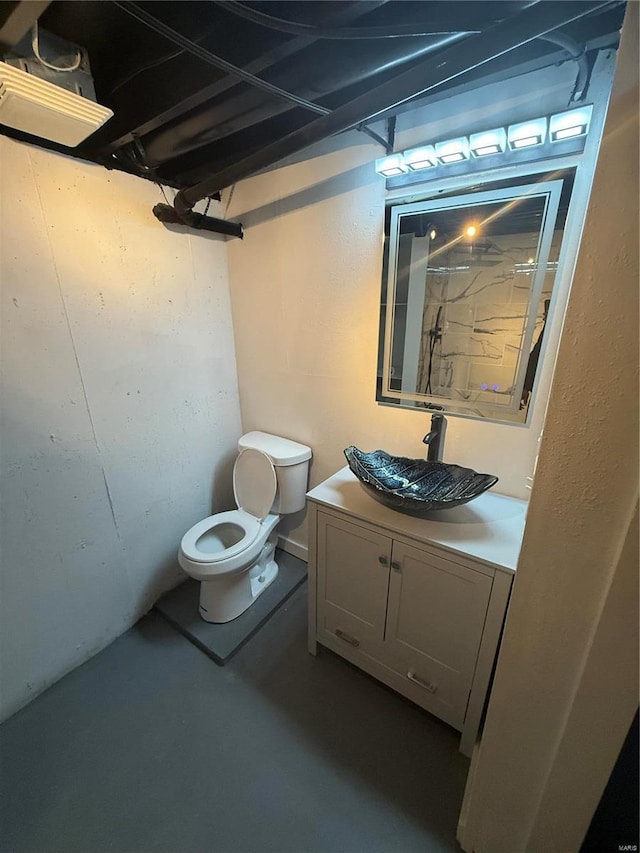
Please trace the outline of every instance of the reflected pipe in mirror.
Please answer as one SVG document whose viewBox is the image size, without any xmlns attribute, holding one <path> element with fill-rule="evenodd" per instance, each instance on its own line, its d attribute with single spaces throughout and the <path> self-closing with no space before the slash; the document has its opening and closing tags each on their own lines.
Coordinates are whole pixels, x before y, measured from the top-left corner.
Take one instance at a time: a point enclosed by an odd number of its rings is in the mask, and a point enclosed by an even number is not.
<svg viewBox="0 0 640 853">
<path fill-rule="evenodd" d="M 510 423 L 526 424 L 539 367 L 543 363 L 547 322 L 575 169 L 568 169 L 548 174 L 475 185 L 474 189 L 441 195 L 421 198 L 394 198 L 387 202 L 380 324 L 377 401 L 381 403 Z"/>
</svg>

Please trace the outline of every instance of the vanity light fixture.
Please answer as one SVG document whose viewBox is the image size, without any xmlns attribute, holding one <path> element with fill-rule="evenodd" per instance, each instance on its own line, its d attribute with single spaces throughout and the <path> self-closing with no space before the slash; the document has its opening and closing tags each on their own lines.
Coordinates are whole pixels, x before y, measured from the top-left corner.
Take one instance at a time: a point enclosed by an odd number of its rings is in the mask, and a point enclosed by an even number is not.
<svg viewBox="0 0 640 853">
<path fill-rule="evenodd" d="M 466 136 L 442 142 L 435 144 L 435 151 L 438 161 L 443 164 L 448 164 L 458 162 L 469 159 L 470 154 L 469 147 L 469 142 Z"/>
<path fill-rule="evenodd" d="M 410 170 L 414 171 L 437 166 L 438 162 L 436 156 L 435 150 L 433 145 L 428 145 L 417 148 L 408 150 L 403 153 L 404 161 Z"/>
<path fill-rule="evenodd" d="M 549 133 L 551 142 L 555 142 L 570 138 L 586 135 L 589 127 L 593 105 L 587 105 L 580 108 L 553 115 L 550 117 Z"/>
<path fill-rule="evenodd" d="M 587 136 L 594 105 L 589 104 L 546 117 L 544 116 L 502 127 L 478 132 L 433 144 L 427 144 L 383 157 L 375 160 L 375 169 L 378 174 L 390 178 L 421 170 L 432 169 L 440 164 L 446 165 L 497 154 L 504 154 L 509 157 L 510 152 L 542 145 L 547 141 L 554 142 Z"/>
<path fill-rule="evenodd" d="M 407 173 L 408 168 L 404 161 L 403 153 L 397 153 L 375 160 L 375 169 L 377 173 L 386 177 L 391 177 Z"/>
<path fill-rule="evenodd" d="M 472 134 L 469 139 L 469 144 L 471 152 L 475 157 L 480 157 L 504 152 L 507 145 L 507 135 L 504 127 Z"/>
<path fill-rule="evenodd" d="M 547 126 L 547 117 L 543 117 L 523 122 L 508 126 L 508 142 L 510 149 L 514 150 L 543 144 L 546 138 Z"/>
</svg>

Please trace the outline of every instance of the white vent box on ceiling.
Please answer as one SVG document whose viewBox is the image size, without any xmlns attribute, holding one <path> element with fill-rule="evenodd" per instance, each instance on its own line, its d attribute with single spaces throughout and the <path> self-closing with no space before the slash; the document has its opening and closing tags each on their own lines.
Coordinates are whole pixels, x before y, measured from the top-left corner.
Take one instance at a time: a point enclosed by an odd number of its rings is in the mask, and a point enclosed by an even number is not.
<svg viewBox="0 0 640 853">
<path fill-rule="evenodd" d="M 0 61 L 0 123 L 20 131 L 70 147 L 75 147 L 103 125 L 113 114 L 112 110 L 10 65 Z"/>
</svg>

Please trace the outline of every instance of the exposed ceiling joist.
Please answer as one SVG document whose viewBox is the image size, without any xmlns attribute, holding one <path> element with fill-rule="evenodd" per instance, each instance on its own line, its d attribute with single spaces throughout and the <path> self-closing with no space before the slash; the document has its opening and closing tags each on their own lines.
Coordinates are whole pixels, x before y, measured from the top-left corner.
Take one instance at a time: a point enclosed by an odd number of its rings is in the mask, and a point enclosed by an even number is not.
<svg viewBox="0 0 640 853">
<path fill-rule="evenodd" d="M 385 148 L 389 143 L 366 126 L 368 120 L 394 117 L 404 110 L 521 73 L 565 61 L 576 61 L 576 91 L 583 87 L 597 44 L 615 48 L 626 4 L 621 0 L 590 2 L 586 0 L 494 0 L 489 4 L 470 0 L 300 0 L 294 4 L 285 0 L 163 0 L 136 0 L 135 4 L 100 0 L 35 0 L 24 3 L 0 2 L 0 26 L 12 16 L 28 29 L 38 15 L 41 35 L 52 45 L 58 42 L 82 48 L 97 101 L 113 111 L 113 118 L 74 149 L 0 125 L 0 133 L 180 189 L 177 206 L 185 216 L 197 198 L 214 195 L 217 191 L 327 137 L 353 127 L 366 132 Z M 11 49 L 0 50 L 3 60 L 15 62 L 28 55 L 30 39 L 24 38 Z M 29 56 L 29 73 L 40 74 L 37 57 Z M 57 84 L 55 69 L 41 76 Z M 179 44 L 166 38 L 173 32 Z"/>
<path fill-rule="evenodd" d="M 410 71 L 401 73 L 389 81 L 354 100 L 337 108 L 330 114 L 314 120 L 294 132 L 223 169 L 193 187 L 180 191 L 175 205 L 189 209 L 198 201 L 329 136 L 350 128 L 363 121 L 368 121 L 414 97 L 425 94 L 446 82 L 459 77 L 553 30 L 594 12 L 610 6 L 610 2 L 575 3 L 570 0 L 558 0 L 551 4 L 533 3 L 513 17 L 465 40 L 463 49 L 455 45 L 428 57 Z"/>
<path fill-rule="evenodd" d="M 113 151 L 130 142 L 137 136 L 143 136 L 180 121 L 185 115 L 226 92 L 238 83 L 238 79 L 228 76 L 197 90 L 160 114 L 136 126 L 136 118 L 125 115 L 119 117 L 119 124 L 128 128 L 127 132 L 108 143 L 108 150 Z M 268 50 L 246 65 L 245 70 L 252 74 L 257 75 L 285 60 L 298 54 L 308 47 L 317 42 L 316 37 L 300 36 Z M 328 19 L 337 24 L 353 21 L 384 5 L 389 0 L 354 0 L 336 11 L 330 10 Z"/>
<path fill-rule="evenodd" d="M 19 0 L 19 2 L 3 4 L 4 8 L 0 10 L 0 48 L 12 48 L 19 43 L 30 30 L 34 24 L 50 4 L 51 0 Z"/>
</svg>

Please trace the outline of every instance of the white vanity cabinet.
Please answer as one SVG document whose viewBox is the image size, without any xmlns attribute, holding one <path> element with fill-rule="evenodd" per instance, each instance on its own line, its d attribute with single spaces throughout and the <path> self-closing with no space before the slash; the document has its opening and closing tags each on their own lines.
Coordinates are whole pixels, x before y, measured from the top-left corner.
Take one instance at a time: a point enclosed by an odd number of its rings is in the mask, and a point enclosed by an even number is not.
<svg viewBox="0 0 640 853">
<path fill-rule="evenodd" d="M 496 495 L 475 510 L 465 507 L 445 512 L 449 520 L 433 521 L 402 515 L 370 499 L 347 467 L 309 493 L 310 550 L 309 557 L 309 650 L 315 655 L 318 642 L 342 656 L 462 732 L 461 751 L 470 756 L 477 735 L 506 610 L 524 522 L 524 503 Z M 502 562 L 513 562 L 513 568 L 487 563 L 486 554 L 500 553 Z M 488 521 L 486 515 L 503 517 Z"/>
</svg>

